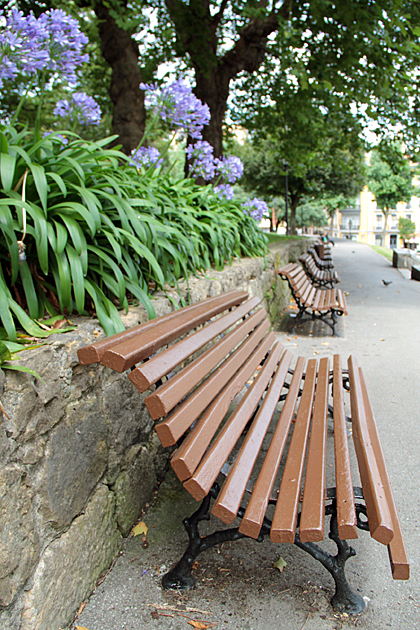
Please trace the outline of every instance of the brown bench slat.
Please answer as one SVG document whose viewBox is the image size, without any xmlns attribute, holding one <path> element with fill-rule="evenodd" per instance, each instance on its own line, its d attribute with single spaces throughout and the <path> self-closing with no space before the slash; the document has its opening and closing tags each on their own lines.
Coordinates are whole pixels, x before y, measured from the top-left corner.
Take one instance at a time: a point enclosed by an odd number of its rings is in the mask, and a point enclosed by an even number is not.
<svg viewBox="0 0 420 630">
<path fill-rule="evenodd" d="M 287 376 L 292 357 L 292 353 L 287 349 L 282 356 L 275 375 L 261 407 L 247 435 L 234 463 L 231 467 L 225 481 L 212 510 L 212 514 L 219 518 L 227 524 L 232 523 L 236 516 L 243 496 L 269 426 Z"/>
<path fill-rule="evenodd" d="M 326 486 L 326 452 L 329 374 L 329 358 L 322 358 L 319 363 L 317 382 L 307 462 L 300 524 L 299 529 L 299 535 L 302 542 L 316 542 L 324 539 L 325 504 Z"/>
<path fill-rule="evenodd" d="M 184 483 L 184 488 L 198 501 L 203 499 L 209 492 L 213 484 L 247 424 L 252 417 L 264 393 L 277 366 L 284 348 L 278 341 L 273 347 L 265 363 L 245 395 L 221 430 L 191 478 Z"/>
<path fill-rule="evenodd" d="M 353 483 L 351 473 L 349 449 L 347 435 L 346 417 L 344 405 L 343 386 L 343 378 L 341 360 L 339 355 L 334 355 L 333 360 L 333 411 L 334 433 L 334 446 L 337 514 L 339 538 L 343 540 L 358 538 L 357 529 L 357 522 L 354 501 Z"/>
<path fill-rule="evenodd" d="M 227 299 L 217 298 L 211 298 L 200 303 L 191 310 L 182 310 L 177 318 L 170 318 L 162 320 L 154 326 L 141 331 L 134 337 L 127 339 L 107 350 L 102 357 L 102 364 L 113 369 L 118 372 L 123 372 L 142 360 L 154 354 L 158 349 L 222 312 L 244 301 L 242 292 L 236 292 Z"/>
<path fill-rule="evenodd" d="M 275 334 L 271 332 L 263 340 L 250 358 L 228 383 L 191 430 L 171 459 L 171 465 L 179 479 L 183 481 L 192 476 L 210 442 L 227 412 L 230 404 L 234 397 L 241 391 L 270 349 L 275 340 Z"/>
<path fill-rule="evenodd" d="M 324 291 L 320 289 L 316 289 L 316 290 L 311 308 L 318 311 L 322 310 L 324 299 Z"/>
<path fill-rule="evenodd" d="M 120 343 L 138 336 L 141 333 L 153 328 L 158 324 L 164 321 L 172 321 L 180 318 L 186 312 L 191 314 L 201 308 L 202 304 L 205 302 L 210 306 L 222 298 L 224 303 L 229 303 L 233 300 L 232 306 L 242 303 L 248 298 L 248 294 L 243 291 L 234 290 L 217 297 L 185 307 L 154 319 L 89 345 L 83 347 L 78 350 L 78 357 L 79 363 L 83 365 L 100 362 L 103 356 L 107 350 Z M 225 307 L 230 309 L 230 306 Z"/>
<path fill-rule="evenodd" d="M 301 297 L 302 302 L 305 303 L 310 304 L 313 298 L 312 294 L 314 288 L 308 281 L 306 290 L 303 293 Z"/>
<path fill-rule="evenodd" d="M 367 511 L 370 531 L 372 537 L 379 542 L 388 545 L 394 537 L 393 524 L 386 498 L 385 492 L 369 433 L 364 405 L 359 372 L 356 361 L 353 357 L 349 357 L 348 362 L 351 407 L 353 431 L 353 437 Z"/>
<path fill-rule="evenodd" d="M 163 421 L 154 427 L 163 446 L 170 446 L 175 444 L 178 440 L 214 399 L 249 358 L 258 346 L 271 327 L 269 321 L 265 320 L 231 356 L 184 401 Z"/>
<path fill-rule="evenodd" d="M 145 399 L 145 403 L 153 420 L 155 420 L 166 415 L 202 380 L 211 373 L 214 368 L 229 355 L 235 347 L 246 339 L 248 334 L 265 318 L 266 312 L 264 308 L 260 308 L 221 340 L 179 372 Z"/>
<path fill-rule="evenodd" d="M 305 360 L 300 356 L 297 361 L 287 397 L 259 474 L 239 529 L 241 533 L 256 539 L 259 535 L 279 466 L 288 435 L 294 412 L 305 365 Z"/>
<path fill-rule="evenodd" d="M 369 398 L 362 371 L 359 367 L 360 380 L 363 396 L 369 433 L 383 483 L 387 501 L 390 509 L 394 530 L 394 536 L 388 547 L 392 573 L 394 579 L 405 580 L 409 580 L 409 565 L 401 530 L 401 526 L 397 511 L 389 477 L 386 467 L 384 456 L 378 433 L 375 419 Z"/>
<path fill-rule="evenodd" d="M 137 367 L 129 373 L 128 377 L 141 393 L 145 391 L 180 364 L 211 341 L 249 314 L 260 302 L 259 298 L 255 297 L 201 329 L 195 332 L 141 365 Z"/>
<path fill-rule="evenodd" d="M 345 295 L 343 291 L 339 289 L 336 289 L 337 293 L 337 300 L 340 308 L 346 316 L 348 314 L 347 303 Z"/>
<path fill-rule="evenodd" d="M 316 359 L 309 359 L 307 366 L 303 388 L 289 449 L 278 496 L 274 517 L 272 523 L 270 537 L 273 542 L 286 542 L 290 543 L 294 542 L 301 491 L 306 448 L 312 412 L 312 408 L 316 382 Z"/>
</svg>

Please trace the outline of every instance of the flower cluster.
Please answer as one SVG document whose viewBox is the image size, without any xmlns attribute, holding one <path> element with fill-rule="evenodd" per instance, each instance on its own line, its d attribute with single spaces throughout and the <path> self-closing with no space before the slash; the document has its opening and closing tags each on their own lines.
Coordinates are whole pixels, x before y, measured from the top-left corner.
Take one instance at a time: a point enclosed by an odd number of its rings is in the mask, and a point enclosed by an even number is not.
<svg viewBox="0 0 420 630">
<path fill-rule="evenodd" d="M 242 161 L 238 157 L 234 156 L 227 157 L 223 157 L 222 159 L 216 158 L 215 161 L 215 165 L 221 177 L 229 183 L 233 183 L 242 176 L 244 168 Z"/>
<path fill-rule="evenodd" d="M 260 222 L 263 215 L 268 213 L 268 207 L 266 202 L 258 198 L 254 198 L 247 201 L 243 204 L 244 212 L 253 218 L 258 222 Z"/>
<path fill-rule="evenodd" d="M 214 192 L 223 200 L 232 200 L 234 196 L 234 191 L 232 187 L 228 184 L 219 184 L 214 187 Z"/>
<path fill-rule="evenodd" d="M 82 125 L 87 125 L 91 124 L 96 125 L 100 123 L 101 115 L 101 111 L 99 106 L 93 98 L 82 92 L 74 92 L 69 99 L 64 99 L 57 102 L 54 111 L 54 115 L 65 119 L 72 124 L 78 123 Z"/>
<path fill-rule="evenodd" d="M 39 71 L 48 71 L 56 73 L 71 83 L 76 83 L 76 69 L 79 65 L 88 60 L 88 55 L 82 53 L 83 47 L 88 43 L 88 38 L 81 32 L 77 21 L 62 10 L 50 10 L 44 13 L 37 19 L 32 13 L 25 17 L 21 11 L 14 9 L 6 20 L 6 26 L 0 33 L 0 88 L 5 79 L 13 80 L 20 75 L 29 76 L 35 74 Z"/>
<path fill-rule="evenodd" d="M 132 151 L 129 163 L 137 168 L 149 168 L 152 164 L 156 167 L 160 165 L 162 161 L 160 158 L 160 153 L 156 148 L 152 147 L 140 147 Z"/>
<path fill-rule="evenodd" d="M 156 107 L 162 119 L 169 124 L 172 128 L 182 129 L 194 139 L 201 139 L 201 133 L 203 126 L 207 125 L 210 120 L 210 111 L 208 106 L 204 104 L 192 93 L 191 88 L 182 81 L 178 80 L 160 90 L 156 84 L 147 84 L 141 83 L 139 87 L 148 93 L 147 104 Z"/>
<path fill-rule="evenodd" d="M 201 177 L 207 180 L 213 179 L 216 173 L 216 167 L 213 155 L 213 147 L 208 142 L 199 140 L 195 144 L 191 144 L 187 147 L 186 152 L 187 157 L 191 164 L 190 172 L 193 177 Z"/>
</svg>

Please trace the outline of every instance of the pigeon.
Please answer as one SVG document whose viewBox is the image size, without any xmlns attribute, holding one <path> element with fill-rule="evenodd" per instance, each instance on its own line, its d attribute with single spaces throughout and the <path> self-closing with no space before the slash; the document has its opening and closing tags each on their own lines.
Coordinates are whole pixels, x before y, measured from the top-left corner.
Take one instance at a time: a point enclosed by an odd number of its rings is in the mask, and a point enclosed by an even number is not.
<svg viewBox="0 0 420 630">
<path fill-rule="evenodd" d="M 391 281 L 387 281 L 383 279 L 382 280 L 383 284 L 386 286 L 387 286 L 393 282 Z"/>
</svg>

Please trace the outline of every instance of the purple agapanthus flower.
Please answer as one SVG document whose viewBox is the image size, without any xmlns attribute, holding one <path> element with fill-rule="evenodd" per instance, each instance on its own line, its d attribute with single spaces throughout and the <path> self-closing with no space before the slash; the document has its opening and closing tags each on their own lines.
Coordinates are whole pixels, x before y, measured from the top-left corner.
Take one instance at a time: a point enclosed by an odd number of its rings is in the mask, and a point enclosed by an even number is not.
<svg viewBox="0 0 420 630">
<path fill-rule="evenodd" d="M 81 32 L 77 21 L 61 10 L 50 10 L 42 14 L 38 19 L 31 13 L 27 16 L 14 8 L 6 20 L 6 26 L 0 33 L 0 88 L 5 80 L 12 80 L 20 75 L 29 76 L 35 74 L 39 71 L 47 71 L 57 73 L 72 84 L 76 82 L 76 68 L 82 63 L 88 60 L 88 55 L 81 52 L 88 41 L 87 37 Z"/>
<path fill-rule="evenodd" d="M 69 141 L 67 137 L 61 134 L 57 134 L 51 131 L 45 133 L 43 137 L 46 137 L 51 136 L 51 140 L 66 146 L 67 145 Z"/>
<path fill-rule="evenodd" d="M 162 161 L 160 158 L 160 153 L 156 148 L 152 147 L 140 147 L 136 150 L 134 150 L 131 154 L 129 163 L 137 168 L 148 168 L 152 165 L 157 166 L 161 165 Z"/>
<path fill-rule="evenodd" d="M 92 124 L 97 126 L 100 122 L 101 116 L 101 111 L 99 106 L 93 98 L 83 92 L 74 92 L 69 98 L 58 101 L 54 109 L 54 115 L 58 117 L 67 119 L 71 124 L 78 123 L 85 126 Z"/>
<path fill-rule="evenodd" d="M 204 125 L 207 125 L 210 119 L 210 111 L 208 106 L 200 101 L 192 92 L 191 88 L 182 81 L 178 80 L 167 86 L 159 89 L 157 84 L 147 84 L 141 83 L 139 87 L 148 93 L 147 100 L 148 105 L 156 107 L 160 113 L 161 118 L 173 128 L 182 129 L 194 139 L 201 139 L 201 132 Z"/>
<path fill-rule="evenodd" d="M 208 142 L 199 140 L 194 144 L 189 145 L 186 149 L 186 154 L 191 163 L 190 172 L 193 177 L 201 177 L 207 180 L 211 180 L 216 174 L 215 161 L 213 155 L 213 147 Z"/>
<path fill-rule="evenodd" d="M 220 184 L 214 187 L 214 191 L 221 199 L 226 200 L 232 200 L 234 196 L 234 191 L 232 187 L 228 184 Z"/>
<path fill-rule="evenodd" d="M 248 214 L 258 222 L 260 222 L 263 215 L 268 213 L 268 206 L 266 202 L 258 198 L 256 198 L 247 201 L 242 205 L 244 209 L 244 213 Z"/>
<path fill-rule="evenodd" d="M 216 167 L 220 175 L 229 183 L 233 183 L 242 176 L 244 168 L 242 162 L 239 157 L 233 156 L 223 157 L 222 159 L 216 158 L 215 163 Z"/>
</svg>

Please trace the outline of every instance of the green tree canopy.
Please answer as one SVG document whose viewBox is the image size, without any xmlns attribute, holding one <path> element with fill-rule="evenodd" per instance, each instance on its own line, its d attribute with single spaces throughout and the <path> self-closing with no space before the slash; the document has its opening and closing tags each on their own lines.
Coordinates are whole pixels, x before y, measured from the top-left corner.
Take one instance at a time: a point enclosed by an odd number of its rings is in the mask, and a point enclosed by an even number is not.
<svg viewBox="0 0 420 630">
<path fill-rule="evenodd" d="M 405 243 L 415 236 L 416 230 L 416 226 L 414 222 L 407 218 L 399 217 L 398 222 L 398 228 L 400 236 L 404 243 Z"/>
<path fill-rule="evenodd" d="M 385 244 L 388 217 L 391 209 L 395 209 L 399 202 L 409 202 L 411 198 L 415 193 L 415 188 L 413 185 L 413 179 L 415 172 L 415 167 L 404 155 L 401 144 L 381 142 L 372 152 L 368 169 L 368 186 L 370 191 L 374 194 L 378 209 L 381 210 L 384 216 L 384 226 L 382 238 L 382 244 Z"/>
<path fill-rule="evenodd" d="M 245 122 L 250 131 L 251 138 L 239 152 L 245 166 L 243 182 L 247 190 L 253 190 L 267 200 L 272 197 L 285 195 L 286 168 L 288 175 L 288 185 L 290 205 L 290 230 L 292 234 L 296 232 L 296 209 L 304 198 L 318 199 L 323 197 L 341 195 L 346 198 L 352 198 L 359 193 L 365 182 L 364 159 L 364 145 L 361 139 L 360 127 L 354 117 L 343 109 L 338 101 L 331 101 L 331 108 L 327 111 L 315 94 L 309 100 L 308 93 L 298 90 L 296 107 L 292 106 L 293 100 L 289 91 L 290 99 L 283 96 L 272 106 L 261 107 L 252 118 L 248 116 Z"/>
</svg>

